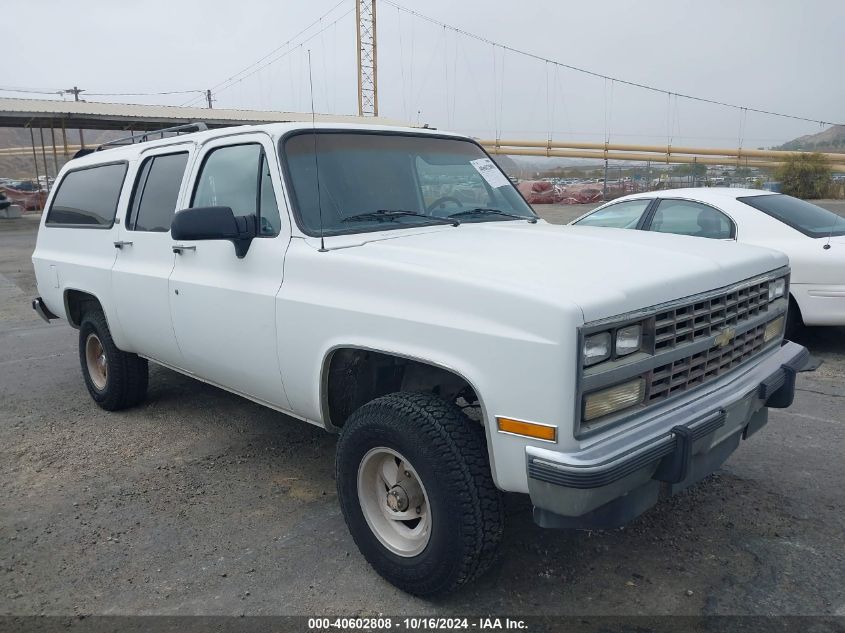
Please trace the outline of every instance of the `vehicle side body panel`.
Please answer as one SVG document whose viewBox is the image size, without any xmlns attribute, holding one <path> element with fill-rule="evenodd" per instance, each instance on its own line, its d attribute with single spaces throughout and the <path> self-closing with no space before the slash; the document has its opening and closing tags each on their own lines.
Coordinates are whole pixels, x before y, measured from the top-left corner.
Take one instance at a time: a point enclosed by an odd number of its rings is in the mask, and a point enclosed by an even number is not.
<svg viewBox="0 0 845 633">
<path fill-rule="evenodd" d="M 279 295 L 278 323 L 280 360 L 292 408 L 308 419 L 321 420 L 324 414 L 322 378 L 329 353 L 340 346 L 367 349 L 419 360 L 448 369 L 466 379 L 479 394 L 490 443 L 488 449 L 495 462 L 493 470 L 497 486 L 507 490 L 528 492 L 522 460 L 526 439 L 496 433 L 494 415 L 519 415 L 561 426 L 561 442 L 570 444 L 575 440 L 564 431 L 571 406 L 576 353 L 574 337 L 566 335 L 580 324 L 580 310 L 573 304 L 527 293 L 517 288 L 491 293 L 474 279 L 461 279 L 458 271 L 449 277 L 441 270 L 430 270 L 397 262 L 387 269 L 380 260 L 367 257 L 366 247 L 320 252 L 300 240 L 293 241 L 286 257 L 285 282 Z M 544 376 L 560 376 L 558 389 L 548 389 Z"/>
<path fill-rule="evenodd" d="M 102 307 L 107 319 L 113 338 L 119 346 L 127 343 L 117 311 L 112 289 L 111 270 L 116 257 L 114 242 L 120 239 L 120 209 L 125 208 L 132 187 L 128 169 L 120 194 L 116 222 L 107 228 L 80 228 L 51 226 L 47 224 L 48 212 L 43 213 L 32 259 L 38 288 L 44 303 L 55 316 L 71 321 L 66 302 L 69 291 L 79 291 L 95 297 Z M 57 179 L 59 183 L 66 174 L 79 166 L 69 162 L 59 173 Z M 49 210 L 59 187 L 54 187 L 49 196 L 45 208 Z M 122 156 L 112 155 L 115 161 L 125 160 Z"/>
</svg>

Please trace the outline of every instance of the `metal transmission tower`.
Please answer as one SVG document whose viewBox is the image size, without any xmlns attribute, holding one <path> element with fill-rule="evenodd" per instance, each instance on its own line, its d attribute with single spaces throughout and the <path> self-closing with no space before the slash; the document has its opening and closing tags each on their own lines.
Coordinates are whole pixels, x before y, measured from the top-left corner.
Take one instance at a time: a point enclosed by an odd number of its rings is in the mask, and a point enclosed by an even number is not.
<svg viewBox="0 0 845 633">
<path fill-rule="evenodd" d="M 356 0 L 358 83 L 358 110 L 359 116 L 378 116 L 377 61 L 376 20 L 376 0 Z"/>
</svg>

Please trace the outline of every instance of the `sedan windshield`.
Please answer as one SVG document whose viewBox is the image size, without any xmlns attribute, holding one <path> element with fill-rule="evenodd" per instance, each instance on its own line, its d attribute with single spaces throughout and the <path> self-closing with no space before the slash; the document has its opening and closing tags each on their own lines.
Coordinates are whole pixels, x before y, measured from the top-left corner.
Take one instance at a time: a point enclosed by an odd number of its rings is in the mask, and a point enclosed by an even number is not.
<svg viewBox="0 0 845 633">
<path fill-rule="evenodd" d="M 536 220 L 536 215 L 496 164 L 474 142 L 428 135 L 338 132 L 318 130 L 295 134 L 283 141 L 283 148 L 297 219 L 303 231 L 311 236 L 326 235 L 386 230 L 416 226 L 478 222 Z"/>
<path fill-rule="evenodd" d="M 741 197 L 737 200 L 763 212 L 812 238 L 825 238 L 829 236 L 840 236 L 845 235 L 845 219 L 823 208 L 805 201 L 782 194 Z"/>
</svg>

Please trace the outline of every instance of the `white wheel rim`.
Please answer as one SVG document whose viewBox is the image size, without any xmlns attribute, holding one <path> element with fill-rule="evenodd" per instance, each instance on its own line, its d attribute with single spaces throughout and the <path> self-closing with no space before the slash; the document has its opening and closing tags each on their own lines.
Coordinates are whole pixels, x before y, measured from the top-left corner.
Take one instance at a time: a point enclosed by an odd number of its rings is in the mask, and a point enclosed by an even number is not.
<svg viewBox="0 0 845 633">
<path fill-rule="evenodd" d="M 422 481 L 410 462 L 395 450 L 385 447 L 376 447 L 367 452 L 361 460 L 358 471 L 357 484 L 359 502 L 367 524 L 383 546 L 398 556 L 412 557 L 421 553 L 429 542 L 431 531 L 431 512 L 428 498 Z"/>
<path fill-rule="evenodd" d="M 100 391 L 104 390 L 106 386 L 108 377 L 108 364 L 103 345 L 99 338 L 96 334 L 92 333 L 86 338 L 85 349 L 86 364 L 89 376 L 95 387 Z"/>
</svg>

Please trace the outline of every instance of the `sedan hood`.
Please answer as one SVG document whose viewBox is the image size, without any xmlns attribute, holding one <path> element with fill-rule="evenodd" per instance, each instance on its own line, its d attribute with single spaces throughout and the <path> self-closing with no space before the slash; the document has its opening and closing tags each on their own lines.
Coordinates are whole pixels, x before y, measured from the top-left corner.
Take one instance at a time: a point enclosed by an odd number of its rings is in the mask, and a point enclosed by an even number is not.
<svg viewBox="0 0 845 633">
<path fill-rule="evenodd" d="M 487 285 L 518 294 L 527 293 L 553 303 L 577 304 L 586 322 L 610 317 L 726 286 L 787 265 L 787 256 L 776 251 L 729 242 L 632 230 L 513 222 L 465 223 L 456 228 L 442 227 L 421 232 L 387 235 L 346 251 L 349 256 L 382 259 L 384 265 L 417 267 L 443 277 L 473 277 Z"/>
</svg>

